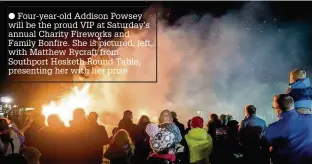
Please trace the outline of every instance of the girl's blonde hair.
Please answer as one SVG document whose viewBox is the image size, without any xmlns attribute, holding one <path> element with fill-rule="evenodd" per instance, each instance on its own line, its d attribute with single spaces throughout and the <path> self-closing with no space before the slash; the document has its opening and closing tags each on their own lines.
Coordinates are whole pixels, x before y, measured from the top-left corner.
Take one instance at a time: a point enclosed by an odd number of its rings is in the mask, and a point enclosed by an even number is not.
<svg viewBox="0 0 312 164">
<path fill-rule="evenodd" d="M 129 147 L 130 153 L 133 154 L 134 154 L 134 151 L 135 147 L 129 134 L 126 130 L 122 129 L 121 129 L 116 132 L 116 133 L 113 137 L 111 144 L 112 145 L 118 146 L 123 147 L 121 146 L 128 145 Z"/>
<path fill-rule="evenodd" d="M 133 145 L 132 139 L 131 138 L 129 134 L 126 130 L 122 129 L 121 129 L 117 131 L 113 137 L 111 144 L 113 145 L 122 146 L 127 144 L 132 145 Z"/>
<path fill-rule="evenodd" d="M 168 110 L 163 110 L 160 114 L 159 120 L 159 124 L 165 123 L 169 123 L 173 122 L 172 113 Z"/>
</svg>

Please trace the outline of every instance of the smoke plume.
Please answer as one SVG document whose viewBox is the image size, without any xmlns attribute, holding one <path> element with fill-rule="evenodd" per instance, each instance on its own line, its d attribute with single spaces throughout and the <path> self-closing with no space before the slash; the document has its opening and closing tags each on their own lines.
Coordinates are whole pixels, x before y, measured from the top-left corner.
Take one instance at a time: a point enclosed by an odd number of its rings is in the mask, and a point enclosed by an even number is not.
<svg viewBox="0 0 312 164">
<path fill-rule="evenodd" d="M 166 20 L 158 20 L 158 35 L 157 39 L 158 45 L 158 83 L 134 84 L 92 84 L 90 92 L 98 103 L 94 103 L 91 109 L 101 113 L 101 119 L 103 123 L 118 123 L 116 117 L 121 118 L 123 110 L 130 109 L 136 115 L 145 114 L 141 110 L 147 111 L 149 115 L 156 120 L 161 110 L 168 108 L 176 111 L 181 122 L 185 123 L 191 116 L 197 115 L 197 111 L 202 111 L 202 115 L 206 121 L 209 113 L 226 114 L 232 114 L 239 122 L 244 116 L 243 109 L 245 105 L 252 104 L 256 106 L 258 115 L 271 123 L 276 117 L 271 108 L 272 96 L 279 93 L 284 93 L 288 86 L 288 73 L 294 68 L 300 67 L 306 52 L 305 38 L 307 31 L 306 25 L 299 23 L 281 23 L 278 19 L 271 16 L 268 6 L 258 3 L 249 3 L 239 10 L 231 11 L 220 17 L 214 17 L 208 13 L 200 16 L 195 14 L 188 15 L 181 18 L 173 25 L 167 25 Z M 149 79 L 155 77 L 155 51 L 150 49 L 131 49 L 123 47 L 119 51 L 139 57 L 142 63 L 140 68 L 134 76 Z M 154 33 L 147 31 L 130 36 L 136 38 L 147 38 L 152 39 L 156 42 Z M 146 19 L 156 19 L 152 16 Z"/>
</svg>

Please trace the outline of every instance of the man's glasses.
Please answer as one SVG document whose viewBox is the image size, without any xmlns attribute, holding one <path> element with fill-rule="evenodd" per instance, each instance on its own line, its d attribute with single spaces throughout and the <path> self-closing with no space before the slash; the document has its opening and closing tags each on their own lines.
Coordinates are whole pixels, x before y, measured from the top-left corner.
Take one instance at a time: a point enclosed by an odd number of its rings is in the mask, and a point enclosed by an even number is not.
<svg viewBox="0 0 312 164">
<path fill-rule="evenodd" d="M 276 107 L 272 106 L 272 109 L 278 109 L 280 108 Z"/>
</svg>

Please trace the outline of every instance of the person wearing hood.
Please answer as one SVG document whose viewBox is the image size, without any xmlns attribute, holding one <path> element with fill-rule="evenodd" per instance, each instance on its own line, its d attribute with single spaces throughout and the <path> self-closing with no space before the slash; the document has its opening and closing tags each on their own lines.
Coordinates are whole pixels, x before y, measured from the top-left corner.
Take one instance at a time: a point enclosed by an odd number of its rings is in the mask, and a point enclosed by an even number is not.
<svg viewBox="0 0 312 164">
<path fill-rule="evenodd" d="M 307 76 L 306 78 L 306 73 L 304 70 L 300 69 L 296 69 L 291 72 L 290 73 L 289 87 L 286 93 L 286 94 L 290 96 L 294 99 L 295 103 L 295 108 L 298 113 L 303 114 L 312 114 L 312 109 L 311 111 L 312 105 L 312 90 L 310 80 Z"/>
<path fill-rule="evenodd" d="M 205 129 L 203 129 L 204 125 L 204 121 L 201 117 L 197 116 L 191 119 L 191 125 L 192 129 L 185 136 L 186 141 L 189 147 L 190 155 L 190 163 L 193 164 L 209 164 L 209 157 L 213 149 L 213 144 L 212 137 L 207 133 Z"/>
</svg>

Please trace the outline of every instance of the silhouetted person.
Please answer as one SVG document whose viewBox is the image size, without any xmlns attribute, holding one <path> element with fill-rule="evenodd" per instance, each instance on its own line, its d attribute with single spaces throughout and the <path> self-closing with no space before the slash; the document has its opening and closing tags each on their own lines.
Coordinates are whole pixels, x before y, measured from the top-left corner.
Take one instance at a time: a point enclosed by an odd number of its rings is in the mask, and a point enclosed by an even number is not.
<svg viewBox="0 0 312 164">
<path fill-rule="evenodd" d="M 118 130 L 123 129 L 127 131 L 132 139 L 132 140 L 134 143 L 134 144 L 138 142 L 139 139 L 138 134 L 139 133 L 138 126 L 135 124 L 134 124 L 132 120 L 133 118 L 132 112 L 129 110 L 128 110 L 124 112 L 123 119 L 119 122 L 118 126 Z"/>
<path fill-rule="evenodd" d="M 148 116 L 144 115 L 142 115 L 139 120 L 138 125 L 138 131 L 139 129 L 138 133 L 140 134 L 138 134 L 140 138 L 140 142 L 145 140 L 146 136 L 147 138 L 148 136 L 145 131 L 146 127 L 150 122 L 150 120 Z"/>
<path fill-rule="evenodd" d="M 68 139 L 66 140 L 68 144 L 65 144 L 69 146 L 65 149 L 68 149 L 66 155 L 69 159 L 71 163 L 82 164 L 87 164 L 89 159 L 89 147 L 90 143 L 89 140 L 89 136 L 94 135 L 98 135 L 96 134 L 91 134 L 89 133 L 90 131 L 88 127 L 88 123 L 86 117 L 85 111 L 80 108 L 78 108 L 73 111 L 73 120 L 70 121 L 69 134 Z"/>
<path fill-rule="evenodd" d="M 208 124 L 207 123 L 208 132 L 212 138 L 214 142 L 215 140 L 216 142 L 217 136 L 217 129 L 220 128 L 221 128 L 221 122 L 218 118 L 218 115 L 217 115 L 213 113 L 211 115 L 210 113 L 210 118 Z"/>
<path fill-rule="evenodd" d="M 146 127 L 149 122 L 150 124 L 150 120 L 148 116 L 144 115 L 142 115 L 139 120 L 138 125 L 141 129 L 141 130 L 145 131 L 145 127 Z"/>
<path fill-rule="evenodd" d="M 42 145 L 41 137 L 39 133 L 41 129 L 45 128 L 45 116 L 39 113 L 37 113 L 32 116 L 33 117 L 33 121 L 30 126 L 25 132 L 24 134 L 26 141 L 26 146 L 30 146 L 35 147 L 39 149 L 40 149 L 41 143 Z"/>
<path fill-rule="evenodd" d="M 182 138 L 185 134 L 184 132 L 185 130 L 185 128 L 183 124 L 179 122 L 177 116 L 176 112 L 173 112 L 172 110 L 171 115 L 172 113 L 173 123 L 175 123 L 175 124 L 179 129 L 181 133 Z"/>
<path fill-rule="evenodd" d="M 101 163 L 102 159 L 103 151 L 103 146 L 109 143 L 108 135 L 106 130 L 104 126 L 103 125 L 99 125 L 97 121 L 98 119 L 98 114 L 95 112 L 90 112 L 88 116 L 89 128 L 89 133 L 94 135 L 89 136 L 90 141 L 88 142 L 90 143 L 89 147 L 90 149 L 88 153 L 90 154 L 90 163 L 95 163 L 93 164 Z"/>
<path fill-rule="evenodd" d="M 228 154 L 227 155 L 228 160 L 226 160 L 230 163 L 238 163 L 240 162 L 238 158 L 237 160 L 237 155 L 235 158 L 233 154 L 240 155 L 241 151 L 239 143 L 237 136 L 238 136 L 238 132 L 239 122 L 235 120 L 234 119 L 231 115 L 227 115 L 227 119 L 226 132 L 227 136 L 226 141 L 226 149 Z"/>
<path fill-rule="evenodd" d="M 227 125 L 227 115 L 223 114 L 220 115 L 221 126 L 224 127 Z"/>
<path fill-rule="evenodd" d="M 184 134 L 188 134 L 188 133 L 191 129 L 191 120 L 192 119 L 188 120 L 187 124 L 187 128 L 185 130 Z"/>
<path fill-rule="evenodd" d="M 36 148 L 30 147 L 24 147 L 26 148 L 21 148 L 20 150 L 20 154 L 22 154 L 27 160 L 29 164 L 40 164 L 40 160 L 41 154 Z"/>
<path fill-rule="evenodd" d="M 84 109 L 78 108 L 73 111 L 73 120 L 70 121 L 70 130 L 73 132 L 75 132 L 84 131 L 86 127 L 87 129 L 88 123 L 86 117 L 86 115 Z"/>
<path fill-rule="evenodd" d="M 266 124 L 264 120 L 258 117 L 257 118 L 256 111 L 256 107 L 252 105 L 247 105 L 244 110 L 245 112 L 245 118 L 241 123 L 239 129 L 250 127 L 252 127 L 259 126 L 262 130 L 263 132 L 266 128 Z"/>
<path fill-rule="evenodd" d="M 98 119 L 98 114 L 95 112 L 90 112 L 90 114 L 88 116 L 89 128 L 91 132 L 91 133 L 95 133 L 99 135 L 100 137 L 101 135 L 100 142 L 103 146 L 104 145 L 109 143 L 108 136 L 107 132 L 104 126 L 103 125 L 99 125 L 97 121 Z"/>
<path fill-rule="evenodd" d="M 241 123 L 239 129 L 239 134 L 240 142 L 242 145 L 243 149 L 244 157 L 243 157 L 246 164 L 249 163 L 257 163 L 261 164 L 264 162 L 260 160 L 263 158 L 260 147 L 261 145 L 260 141 L 262 133 L 263 133 L 266 128 L 266 124 L 264 120 L 261 119 L 256 116 L 256 110 L 255 106 L 251 105 L 247 105 L 244 110 L 245 110 L 245 117 L 246 117 Z"/>
<path fill-rule="evenodd" d="M 303 115 L 299 114 L 295 109 L 295 104 L 293 98 L 285 94 L 275 95 L 273 99 L 272 107 L 280 119 L 276 122 L 270 124 L 265 132 L 264 138 L 270 146 L 272 146 L 271 150 L 273 155 L 273 160 L 274 164 L 306 164 L 311 163 L 312 151 L 312 125 L 311 127 L 312 119 L 312 115 Z"/>
<path fill-rule="evenodd" d="M 112 135 L 109 139 L 109 142 L 110 144 L 114 136 L 118 130 L 118 127 L 116 127 L 112 129 Z"/>
<path fill-rule="evenodd" d="M 147 125 L 150 123 L 150 120 L 148 116 L 144 115 L 143 114 L 140 118 L 138 123 L 139 133 L 138 135 L 140 138 L 136 144 L 135 147 L 136 147 L 135 152 L 134 163 L 145 163 L 150 151 L 149 138 L 145 130 Z"/>
<path fill-rule="evenodd" d="M 134 154 L 135 150 L 135 147 L 132 141 L 130 136 L 127 131 L 123 130 L 119 130 L 114 136 L 107 151 L 105 152 L 104 157 L 110 160 L 110 164 L 131 164 L 132 158 Z"/>
<path fill-rule="evenodd" d="M 65 132 L 67 128 L 66 128 L 64 124 L 61 120 L 58 115 L 54 114 L 50 114 L 52 115 L 49 115 L 47 119 L 48 125 L 48 126 L 40 130 L 42 131 L 39 132 L 54 132 L 58 133 L 61 132 Z"/>
<path fill-rule="evenodd" d="M 24 156 L 20 154 L 14 153 L 15 154 L 11 154 L 3 158 L 3 160 L 1 160 L 1 164 L 3 161 L 3 164 L 29 164 L 27 160 Z"/>
<path fill-rule="evenodd" d="M 42 162 L 45 163 L 59 163 L 64 160 L 63 156 L 66 154 L 65 149 L 66 143 L 67 145 L 66 139 L 68 139 L 67 136 L 66 129 L 67 129 L 64 125 L 64 123 L 60 120 L 59 116 L 55 114 L 52 114 L 47 117 L 48 126 L 44 128 L 40 131 L 41 140 L 43 140 L 42 147 L 39 148 L 39 151 L 42 152 Z M 59 151 L 54 151 L 57 150 Z"/>
<path fill-rule="evenodd" d="M 224 159 L 225 158 L 222 158 L 223 153 L 224 149 L 223 144 L 223 140 L 219 140 L 221 139 L 217 136 L 217 130 L 222 128 L 221 122 L 219 119 L 217 114 L 211 113 L 210 116 L 207 126 L 208 128 L 208 134 L 212 137 L 213 143 L 213 152 L 210 157 L 211 161 L 211 163 L 216 164 L 214 163 L 219 163 L 224 164 L 222 163 Z"/>
</svg>

